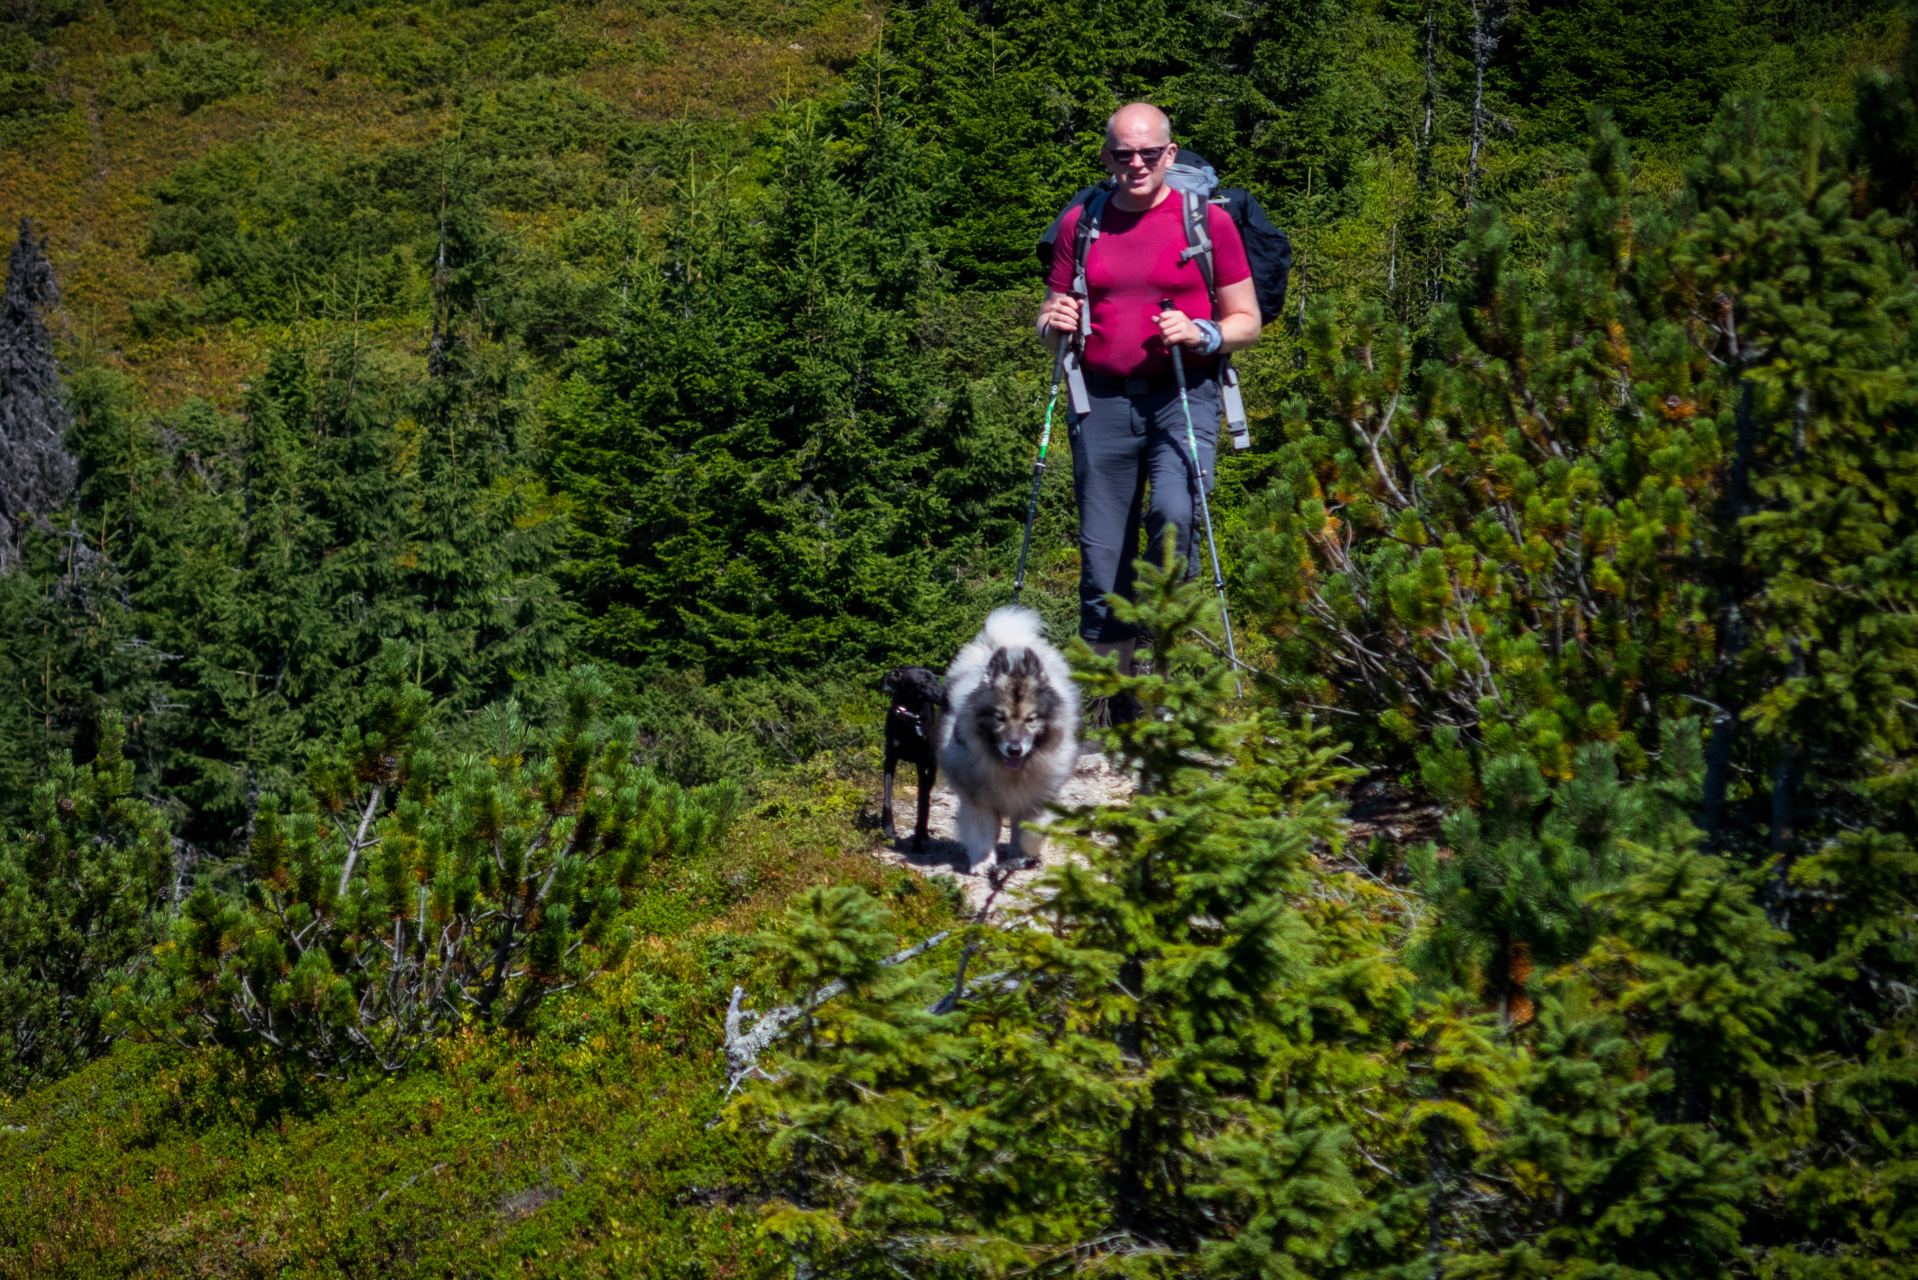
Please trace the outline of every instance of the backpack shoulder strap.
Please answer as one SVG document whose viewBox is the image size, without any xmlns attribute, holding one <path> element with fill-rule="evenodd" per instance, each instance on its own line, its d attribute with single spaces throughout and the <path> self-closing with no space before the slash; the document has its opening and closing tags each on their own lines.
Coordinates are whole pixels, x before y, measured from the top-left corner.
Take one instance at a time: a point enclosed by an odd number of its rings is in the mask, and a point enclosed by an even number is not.
<svg viewBox="0 0 1918 1280">
<path fill-rule="evenodd" d="M 1214 247 L 1210 236 L 1208 218 L 1210 205 L 1205 196 L 1195 191 L 1182 191 L 1184 225 L 1188 246 L 1181 254 L 1181 263 L 1196 261 L 1216 317 L 1218 305 L 1214 277 Z"/>
<path fill-rule="evenodd" d="M 1103 215 L 1111 193 L 1110 189 L 1102 185 L 1081 206 L 1074 241 L 1074 291 L 1082 297 L 1086 295 L 1086 266 L 1091 243 L 1099 237 Z"/>
<path fill-rule="evenodd" d="M 1092 242 L 1099 237 L 1103 215 L 1111 194 L 1111 188 L 1102 185 L 1080 208 L 1080 214 L 1074 237 L 1074 266 L 1073 293 L 1083 301 L 1080 310 L 1080 335 L 1083 340 L 1092 333 L 1088 284 L 1086 274 L 1088 257 Z"/>
</svg>

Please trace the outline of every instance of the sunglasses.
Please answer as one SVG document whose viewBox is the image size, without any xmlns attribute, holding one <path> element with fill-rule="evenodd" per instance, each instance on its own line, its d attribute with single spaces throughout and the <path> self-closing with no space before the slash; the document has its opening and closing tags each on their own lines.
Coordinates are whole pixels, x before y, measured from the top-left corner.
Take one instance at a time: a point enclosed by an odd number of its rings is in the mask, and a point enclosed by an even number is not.
<svg viewBox="0 0 1918 1280">
<path fill-rule="evenodd" d="M 1142 161 L 1147 168 L 1155 167 L 1169 150 L 1169 145 L 1151 148 L 1135 149 L 1105 148 L 1106 152 L 1116 163 L 1127 165 L 1136 157 Z"/>
</svg>

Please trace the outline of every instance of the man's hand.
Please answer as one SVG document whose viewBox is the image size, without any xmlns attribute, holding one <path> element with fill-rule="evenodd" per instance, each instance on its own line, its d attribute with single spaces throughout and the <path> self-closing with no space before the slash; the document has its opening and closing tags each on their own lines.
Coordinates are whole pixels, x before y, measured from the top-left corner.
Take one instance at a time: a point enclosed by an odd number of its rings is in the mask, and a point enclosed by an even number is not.
<svg viewBox="0 0 1918 1280">
<path fill-rule="evenodd" d="M 1184 312 L 1174 310 L 1156 312 L 1153 318 L 1159 328 L 1162 339 L 1168 346 L 1177 345 L 1196 351 L 1202 351 L 1206 344 L 1206 336 Z"/>
<path fill-rule="evenodd" d="M 1041 308 L 1038 319 L 1040 323 L 1046 326 L 1053 337 L 1063 334 L 1072 334 L 1078 331 L 1081 304 L 1078 298 L 1070 294 L 1051 294 Z"/>
</svg>

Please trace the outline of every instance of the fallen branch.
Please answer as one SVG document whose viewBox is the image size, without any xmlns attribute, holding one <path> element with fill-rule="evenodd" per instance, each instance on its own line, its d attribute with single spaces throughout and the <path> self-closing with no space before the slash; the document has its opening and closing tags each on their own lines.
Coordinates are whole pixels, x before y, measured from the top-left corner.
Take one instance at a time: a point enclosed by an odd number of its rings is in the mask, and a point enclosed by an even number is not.
<svg viewBox="0 0 1918 1280">
<path fill-rule="evenodd" d="M 933 1005 L 927 1012 L 940 1015 L 951 1012 L 966 993 L 966 972 L 971 959 L 978 949 L 978 940 L 975 936 L 966 945 L 960 958 L 951 992 Z M 1010 881 L 1012 873 L 1010 868 L 996 867 L 987 873 L 990 892 L 972 921 L 975 926 L 983 925 L 997 897 Z"/>
<path fill-rule="evenodd" d="M 757 1059 L 789 1026 L 849 989 L 842 979 L 822 985 L 806 1002 L 780 1006 L 762 1014 L 742 1007 L 744 987 L 735 986 L 726 1015 L 724 1046 L 729 1080 L 728 1095 L 748 1077 L 758 1074 Z M 916 958 L 947 938 L 950 934 L 942 931 L 879 962 L 884 967 L 896 966 Z M 748 1019 L 757 1019 L 757 1025 L 747 1032 L 744 1025 Z"/>
<path fill-rule="evenodd" d="M 389 1197 L 399 1191 L 403 1191 L 413 1186 L 424 1176 L 428 1173 L 436 1174 L 448 1167 L 446 1163 L 434 1164 L 431 1169 L 414 1175 L 399 1187 L 390 1189 L 382 1193 L 373 1207 L 383 1204 Z"/>
</svg>

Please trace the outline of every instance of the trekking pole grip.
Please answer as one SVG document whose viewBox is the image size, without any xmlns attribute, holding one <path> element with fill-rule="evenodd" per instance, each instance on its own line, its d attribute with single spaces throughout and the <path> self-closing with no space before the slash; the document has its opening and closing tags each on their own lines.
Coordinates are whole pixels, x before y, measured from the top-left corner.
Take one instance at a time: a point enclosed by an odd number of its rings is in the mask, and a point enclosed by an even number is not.
<svg viewBox="0 0 1918 1280">
<path fill-rule="evenodd" d="M 1183 394 L 1185 388 L 1185 376 L 1183 367 L 1182 352 L 1180 344 L 1168 341 L 1174 368 L 1176 382 Z M 1174 300 L 1168 297 L 1160 300 L 1161 314 L 1175 309 Z"/>
</svg>

